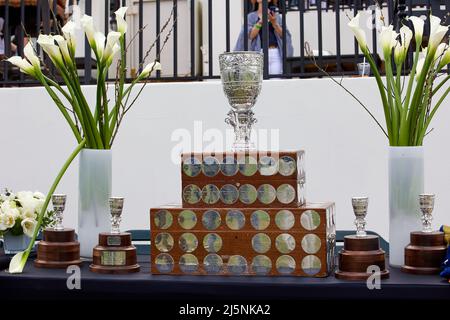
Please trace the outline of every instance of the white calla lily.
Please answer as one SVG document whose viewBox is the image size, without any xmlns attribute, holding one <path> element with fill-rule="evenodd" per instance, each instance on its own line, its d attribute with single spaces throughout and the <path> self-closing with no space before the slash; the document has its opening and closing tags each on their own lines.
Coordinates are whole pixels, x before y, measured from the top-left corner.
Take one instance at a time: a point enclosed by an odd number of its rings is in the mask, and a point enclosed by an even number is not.
<svg viewBox="0 0 450 320">
<path fill-rule="evenodd" d="M 421 59 L 420 57 L 417 63 L 416 72 L 416 80 L 417 82 L 419 78 L 420 78 L 425 61 L 425 57 L 421 57 Z"/>
<path fill-rule="evenodd" d="M 53 37 L 56 42 L 58 45 L 64 58 L 66 63 L 70 63 L 72 59 L 69 51 L 68 42 L 63 36 L 59 35 L 56 35 Z"/>
<path fill-rule="evenodd" d="M 25 46 L 23 51 L 25 56 L 30 63 L 36 68 L 40 68 L 40 61 L 36 54 L 32 45 L 31 42 L 28 42 Z"/>
<path fill-rule="evenodd" d="M 108 48 L 108 53 L 110 53 L 108 57 L 105 61 L 108 68 L 111 64 L 112 64 L 114 56 L 119 52 L 120 52 L 120 45 L 116 43 L 112 48 L 110 52 Z M 106 49 L 105 51 L 105 56 L 106 54 Z"/>
<path fill-rule="evenodd" d="M 63 26 L 61 30 L 62 30 L 64 37 L 67 41 L 67 43 L 69 47 L 72 51 L 73 52 L 75 51 L 76 43 L 75 39 L 76 23 L 71 20 L 70 20 Z"/>
<path fill-rule="evenodd" d="M 402 64 L 406 58 L 407 54 L 413 35 L 413 33 L 410 28 L 406 26 L 402 26 L 399 33 L 400 35 L 400 40 L 395 47 L 394 51 L 394 55 L 395 63 L 398 65 Z"/>
<path fill-rule="evenodd" d="M 360 27 L 360 18 L 361 14 L 359 11 L 358 13 L 353 19 L 352 18 L 348 24 L 348 25 L 354 34 L 355 37 L 362 51 L 366 51 L 367 49 L 367 43 L 365 31 Z"/>
<path fill-rule="evenodd" d="M 121 35 L 121 33 L 113 31 L 112 31 L 108 33 L 105 47 L 103 56 L 103 60 L 106 61 L 111 58 L 111 56 L 115 55 L 118 51 L 115 51 L 116 44 L 117 45 Z M 120 46 L 119 49 L 120 51 Z"/>
<path fill-rule="evenodd" d="M 424 24 L 425 23 L 423 19 L 419 17 L 413 16 L 410 17 L 406 19 L 410 21 L 413 23 L 414 33 L 416 44 L 419 48 L 422 43 L 423 36 Z"/>
<path fill-rule="evenodd" d="M 382 27 L 380 35 L 380 44 L 382 48 L 384 55 L 386 59 L 391 56 L 391 54 L 392 50 L 397 43 L 397 39 L 398 35 L 393 29 L 393 28 L 392 24 L 388 27 Z"/>
<path fill-rule="evenodd" d="M 125 19 L 125 15 L 128 8 L 129 7 L 122 7 L 115 11 L 116 18 L 117 24 L 118 33 L 119 31 L 123 36 L 127 31 L 127 24 Z"/>
<path fill-rule="evenodd" d="M 84 30 L 89 43 L 92 49 L 95 51 L 95 44 L 96 46 L 95 39 L 95 35 L 96 31 L 95 31 L 93 18 L 90 16 L 85 14 L 80 20 L 82 26 Z"/>
<path fill-rule="evenodd" d="M 439 71 L 444 68 L 447 64 L 450 64 L 450 41 L 449 43 L 445 45 L 445 50 L 442 52 L 438 67 L 438 71 Z"/>
<path fill-rule="evenodd" d="M 32 237 L 37 224 L 36 220 L 28 218 L 26 218 L 21 221 L 21 223 L 22 229 L 24 234 L 29 237 L 31 238 Z"/>
<path fill-rule="evenodd" d="M 105 47 L 105 43 L 106 39 L 105 35 L 101 32 L 97 31 L 99 32 L 95 32 L 94 39 L 95 37 L 95 48 L 94 52 L 97 54 L 99 59 L 101 59 L 103 55 Z"/>
<path fill-rule="evenodd" d="M 7 61 L 19 68 L 21 72 L 28 74 L 32 76 L 35 76 L 35 72 L 34 68 L 27 60 L 22 58 L 18 56 L 13 56 L 6 60 Z"/>
<path fill-rule="evenodd" d="M 25 251 L 24 251 L 17 253 L 11 260 L 9 266 L 8 272 L 13 274 L 16 273 L 22 273 L 25 264 L 23 261 Z"/>
<path fill-rule="evenodd" d="M 161 70 L 161 65 L 159 62 L 155 61 L 146 65 L 142 71 L 139 77 L 142 78 L 146 78 L 154 71 Z"/>
<path fill-rule="evenodd" d="M 59 48 L 55 43 L 55 40 L 53 36 L 40 34 L 37 41 L 44 51 L 50 58 L 55 64 L 63 64 L 63 60 L 61 52 Z"/>
<path fill-rule="evenodd" d="M 441 25 L 441 19 L 435 16 L 430 16 L 430 36 L 429 40 L 428 47 L 433 48 L 437 48 L 442 41 L 448 31 L 449 27 L 450 26 L 445 26 Z"/>
</svg>

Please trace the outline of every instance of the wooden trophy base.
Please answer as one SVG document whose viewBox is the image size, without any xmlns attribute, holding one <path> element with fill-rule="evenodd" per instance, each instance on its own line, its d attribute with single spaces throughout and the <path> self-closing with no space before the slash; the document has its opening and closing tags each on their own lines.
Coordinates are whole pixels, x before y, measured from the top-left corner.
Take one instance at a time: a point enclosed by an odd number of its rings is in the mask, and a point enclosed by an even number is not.
<svg viewBox="0 0 450 320">
<path fill-rule="evenodd" d="M 335 274 L 336 278 L 347 280 L 365 280 L 373 274 L 367 271 L 368 267 L 374 265 L 379 267 L 381 279 L 387 279 L 389 276 L 389 272 L 385 266 L 385 252 L 379 248 L 379 240 L 378 236 L 370 235 L 363 237 L 357 237 L 356 235 L 344 236 L 344 248 L 339 254 L 339 269 Z"/>
<path fill-rule="evenodd" d="M 75 240 L 75 234 L 74 229 L 55 230 L 51 228 L 46 228 L 43 233 L 43 240 L 38 243 L 37 250 L 37 258 L 34 262 L 35 267 L 42 268 L 66 268 L 71 265 L 81 265 L 82 261 L 80 259 L 80 246 L 79 242 Z"/>
<path fill-rule="evenodd" d="M 136 248 L 132 245 L 130 233 L 122 233 L 118 234 L 106 233 L 99 233 L 99 245 L 93 249 L 93 262 L 89 267 L 92 272 L 107 274 L 122 274 L 140 272 L 140 267 L 137 263 L 137 259 Z"/>
<path fill-rule="evenodd" d="M 410 244 L 405 249 L 405 265 L 400 269 L 404 272 L 412 274 L 428 275 L 439 274 L 441 270 L 441 265 L 444 260 L 447 249 L 445 242 L 444 232 L 438 232 L 440 231 L 427 233 L 418 231 L 416 232 L 411 232 L 410 237 Z"/>
</svg>

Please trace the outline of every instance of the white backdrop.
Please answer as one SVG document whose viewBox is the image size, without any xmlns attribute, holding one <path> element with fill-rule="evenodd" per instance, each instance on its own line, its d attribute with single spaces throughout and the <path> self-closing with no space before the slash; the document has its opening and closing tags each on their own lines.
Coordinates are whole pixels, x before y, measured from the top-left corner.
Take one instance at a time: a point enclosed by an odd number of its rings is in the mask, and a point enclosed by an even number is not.
<svg viewBox="0 0 450 320">
<path fill-rule="evenodd" d="M 376 231 L 387 237 L 388 232 L 387 141 L 369 117 L 353 99 L 328 79 L 311 79 L 307 80 L 272 80 L 264 82 L 262 92 L 254 111 L 258 119 L 257 128 L 279 128 L 281 149 L 306 149 L 307 199 L 311 201 L 335 201 L 337 206 L 337 229 L 353 229 L 353 215 L 350 203 L 351 196 L 369 195 L 368 229 Z M 202 121 L 203 130 L 214 128 L 225 130 L 226 126 L 223 120 L 229 109 L 219 81 L 160 84 L 149 84 L 124 123 L 113 149 L 113 194 L 126 197 L 122 229 L 149 229 L 149 207 L 180 201 L 180 168 L 170 160 L 172 149 L 178 143 L 170 140 L 174 130 L 182 128 L 193 131 L 195 121 Z M 0 89 L 0 188 L 7 187 L 17 191 L 28 189 L 46 192 L 63 163 L 75 146 L 75 140 L 59 112 L 42 88 Z M 434 123 L 435 131 L 426 138 L 426 191 L 436 193 L 435 227 L 445 222 L 450 225 L 450 175 L 448 139 L 450 135 L 450 107 L 447 99 Z M 65 221 L 66 226 L 76 227 L 77 211 L 77 162 L 75 160 L 56 191 L 68 194 L 68 200 Z M 374 79 L 344 79 L 344 84 L 363 99 L 379 118 L 383 118 Z M 95 91 L 93 87 L 84 87 L 85 91 L 93 101 Z"/>
</svg>

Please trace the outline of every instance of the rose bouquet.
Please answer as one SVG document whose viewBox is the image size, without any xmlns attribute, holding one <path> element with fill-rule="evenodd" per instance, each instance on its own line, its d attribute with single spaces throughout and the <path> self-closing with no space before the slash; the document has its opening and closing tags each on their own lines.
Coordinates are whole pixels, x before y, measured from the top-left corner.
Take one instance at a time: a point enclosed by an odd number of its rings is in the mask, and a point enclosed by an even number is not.
<svg viewBox="0 0 450 320">
<path fill-rule="evenodd" d="M 15 236 L 25 235 L 31 238 L 37 226 L 37 218 L 43 207 L 45 200 L 45 195 L 39 192 L 23 191 L 15 193 L 7 192 L 0 194 L 0 236 L 8 233 Z M 53 215 L 53 211 L 46 211 L 42 221 L 41 227 L 45 228 L 54 225 Z"/>
</svg>

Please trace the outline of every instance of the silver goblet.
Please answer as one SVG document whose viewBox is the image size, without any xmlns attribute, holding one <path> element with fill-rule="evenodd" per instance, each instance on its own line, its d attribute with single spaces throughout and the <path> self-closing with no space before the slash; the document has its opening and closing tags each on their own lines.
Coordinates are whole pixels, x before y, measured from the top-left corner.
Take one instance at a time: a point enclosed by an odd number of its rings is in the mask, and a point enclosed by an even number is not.
<svg viewBox="0 0 450 320">
<path fill-rule="evenodd" d="M 231 107 L 225 122 L 233 127 L 235 135 L 235 139 L 233 146 L 233 151 L 242 151 L 255 149 L 254 145 L 251 141 L 251 130 L 252 126 L 256 121 L 254 114 L 251 110 L 255 104 L 261 90 L 263 75 L 263 54 L 258 52 L 245 51 L 241 52 L 227 52 L 219 55 L 219 60 L 223 89 Z"/>
<path fill-rule="evenodd" d="M 122 197 L 111 197 L 109 200 L 110 205 L 111 217 L 111 233 L 114 234 L 120 234 L 120 228 L 121 216 L 123 209 L 124 202 L 124 198 Z"/>
<path fill-rule="evenodd" d="M 52 202 L 55 218 L 55 223 L 54 230 L 60 231 L 64 231 L 64 227 L 62 223 L 63 217 L 63 213 L 65 209 L 66 199 L 66 195 L 62 194 L 53 194 L 52 197 Z"/>
<path fill-rule="evenodd" d="M 419 197 L 420 209 L 422 213 L 422 232 L 429 233 L 433 231 L 431 225 L 432 219 L 433 221 L 432 212 L 434 208 L 435 195 L 433 194 L 420 194 Z"/>
<path fill-rule="evenodd" d="M 368 206 L 368 197 L 353 197 L 352 200 L 352 204 L 355 216 L 356 216 L 355 223 L 357 229 L 356 234 L 357 237 L 365 237 L 367 234 L 365 230 L 365 227 L 366 223 L 365 218 L 367 214 Z"/>
</svg>

